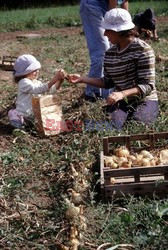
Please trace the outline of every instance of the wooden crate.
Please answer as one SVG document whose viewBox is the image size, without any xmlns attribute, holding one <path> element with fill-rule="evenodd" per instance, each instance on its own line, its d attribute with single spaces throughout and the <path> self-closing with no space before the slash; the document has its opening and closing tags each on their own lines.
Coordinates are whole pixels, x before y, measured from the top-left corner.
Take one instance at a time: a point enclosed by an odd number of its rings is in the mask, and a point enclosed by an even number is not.
<svg viewBox="0 0 168 250">
<path fill-rule="evenodd" d="M 16 57 L 10 56 L 3 56 L 2 59 L 2 63 L 1 61 L 0 67 L 4 70 L 9 71 L 13 71 L 14 69 L 13 70 L 14 63 L 16 59 Z"/>
<path fill-rule="evenodd" d="M 168 133 L 153 133 L 133 135 L 121 136 L 107 137 L 103 138 L 103 150 L 100 154 L 100 164 L 101 186 L 101 191 L 103 200 L 108 201 L 113 197 L 121 197 L 130 195 L 139 196 L 153 196 L 153 194 L 160 196 L 165 196 L 168 192 L 168 165 L 159 165 L 151 167 L 134 167 L 127 169 L 112 169 L 105 167 L 104 162 L 104 156 L 112 155 L 112 151 L 111 146 L 115 147 L 125 145 L 130 151 L 134 152 L 138 152 L 144 149 L 151 150 L 159 148 L 168 148 L 167 140 L 168 138 Z M 110 178 L 115 178 L 115 183 L 111 185 Z"/>
</svg>

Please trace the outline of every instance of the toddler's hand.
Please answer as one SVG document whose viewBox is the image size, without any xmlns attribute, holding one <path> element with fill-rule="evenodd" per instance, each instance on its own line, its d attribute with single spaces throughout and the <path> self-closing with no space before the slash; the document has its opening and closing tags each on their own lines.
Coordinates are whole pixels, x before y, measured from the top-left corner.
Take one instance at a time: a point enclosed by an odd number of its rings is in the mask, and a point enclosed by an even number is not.
<svg viewBox="0 0 168 250">
<path fill-rule="evenodd" d="M 57 74 L 56 72 L 57 77 L 61 80 L 64 80 L 66 77 L 67 73 L 62 69 L 58 70 Z"/>
</svg>

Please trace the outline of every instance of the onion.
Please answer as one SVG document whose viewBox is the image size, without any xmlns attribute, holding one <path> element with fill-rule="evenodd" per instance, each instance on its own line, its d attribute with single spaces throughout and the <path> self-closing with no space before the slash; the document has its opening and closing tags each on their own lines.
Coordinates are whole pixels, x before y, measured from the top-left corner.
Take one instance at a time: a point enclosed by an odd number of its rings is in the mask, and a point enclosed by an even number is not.
<svg viewBox="0 0 168 250">
<path fill-rule="evenodd" d="M 134 163 L 136 165 L 141 165 L 141 161 L 143 157 L 143 155 L 138 155 L 137 154 L 136 159 Z"/>
<path fill-rule="evenodd" d="M 143 157 L 151 159 L 153 159 L 153 155 L 148 151 L 146 150 L 142 150 L 140 153 L 140 155 L 143 155 Z"/>
<path fill-rule="evenodd" d="M 142 158 L 140 162 L 139 161 L 140 165 L 141 166 L 150 166 L 150 160 L 147 158 Z"/>
<path fill-rule="evenodd" d="M 133 155 L 129 155 L 128 159 L 132 161 L 132 163 L 135 163 L 136 161 L 136 157 Z"/>
<path fill-rule="evenodd" d="M 80 209 L 81 208 L 77 207 L 66 198 L 65 197 L 65 202 L 67 206 L 67 210 L 65 214 L 66 218 L 69 220 L 71 220 L 79 214 L 80 210 Z"/>
<path fill-rule="evenodd" d="M 118 168 L 118 164 L 114 162 L 110 165 L 111 170 L 112 169 L 114 169 Z"/>
<path fill-rule="evenodd" d="M 111 167 L 109 165 L 111 161 L 111 158 L 109 157 L 104 157 L 105 168 L 106 167 Z"/>
<path fill-rule="evenodd" d="M 161 163 L 159 158 L 155 156 L 154 155 L 154 159 L 152 160 L 154 160 L 156 165 L 159 165 Z"/>
<path fill-rule="evenodd" d="M 83 204 L 83 199 L 82 195 L 71 188 L 67 190 L 67 191 L 71 193 L 71 199 L 72 203 L 76 206 Z"/>
<path fill-rule="evenodd" d="M 166 164 L 168 164 L 168 149 L 164 150 L 161 150 L 160 153 L 160 159 L 161 163 Z"/>
<path fill-rule="evenodd" d="M 118 164 L 119 168 L 124 166 L 122 165 L 127 162 L 127 158 L 123 157 L 119 158 Z"/>
<path fill-rule="evenodd" d="M 118 156 L 117 158 L 114 154 L 113 156 L 104 156 L 104 158 L 105 166 L 110 168 L 113 169 L 117 168 L 118 166 Z"/>
<path fill-rule="evenodd" d="M 121 148 L 117 148 L 114 152 L 116 156 L 121 157 L 128 157 L 130 155 L 129 150 L 125 147 L 119 147 Z"/>
<path fill-rule="evenodd" d="M 110 178 L 110 183 L 113 184 L 117 183 L 116 182 L 115 178 L 113 177 Z"/>
<path fill-rule="evenodd" d="M 127 162 L 122 162 L 121 167 L 122 168 L 131 168 L 132 164 L 132 162 L 130 161 L 125 161 Z"/>
<path fill-rule="evenodd" d="M 154 159 L 153 158 L 150 162 L 150 166 L 156 166 L 156 163 Z"/>
</svg>

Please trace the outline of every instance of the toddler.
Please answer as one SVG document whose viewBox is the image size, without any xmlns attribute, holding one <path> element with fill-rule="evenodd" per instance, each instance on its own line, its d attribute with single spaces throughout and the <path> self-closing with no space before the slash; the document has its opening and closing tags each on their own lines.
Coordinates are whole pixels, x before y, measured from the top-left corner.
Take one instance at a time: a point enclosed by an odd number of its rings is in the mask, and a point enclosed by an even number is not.
<svg viewBox="0 0 168 250">
<path fill-rule="evenodd" d="M 59 89 L 64 79 L 64 72 L 63 70 L 59 70 L 48 83 L 42 83 L 41 81 L 37 80 L 39 72 L 39 70 L 41 66 L 40 62 L 32 55 L 28 54 L 26 54 L 19 56 L 16 60 L 14 66 L 14 82 L 18 84 L 18 91 L 16 103 L 16 109 L 13 109 L 9 110 L 8 115 L 10 124 L 15 128 L 24 129 L 25 124 L 29 121 L 33 121 L 32 101 L 32 97 L 33 95 L 42 94 L 49 91 L 52 86 L 55 85 L 56 89 Z"/>
</svg>

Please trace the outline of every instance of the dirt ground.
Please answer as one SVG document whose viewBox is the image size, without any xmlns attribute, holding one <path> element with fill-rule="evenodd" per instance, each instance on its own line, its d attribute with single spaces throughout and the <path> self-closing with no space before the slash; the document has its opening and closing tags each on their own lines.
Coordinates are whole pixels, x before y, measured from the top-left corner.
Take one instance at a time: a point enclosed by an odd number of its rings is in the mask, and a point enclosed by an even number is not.
<svg viewBox="0 0 168 250">
<path fill-rule="evenodd" d="M 59 33 L 67 35 L 70 35 L 79 33 L 81 30 L 81 28 L 79 27 L 69 27 L 65 28 L 49 28 L 36 30 L 28 31 L 21 31 L 0 33 L 0 41 L 5 40 L 15 39 L 20 35 L 33 33 L 38 34 L 42 34 L 44 37 L 45 33 L 47 35 L 55 33 Z"/>
</svg>

